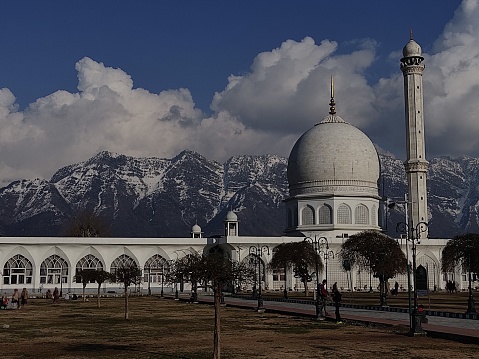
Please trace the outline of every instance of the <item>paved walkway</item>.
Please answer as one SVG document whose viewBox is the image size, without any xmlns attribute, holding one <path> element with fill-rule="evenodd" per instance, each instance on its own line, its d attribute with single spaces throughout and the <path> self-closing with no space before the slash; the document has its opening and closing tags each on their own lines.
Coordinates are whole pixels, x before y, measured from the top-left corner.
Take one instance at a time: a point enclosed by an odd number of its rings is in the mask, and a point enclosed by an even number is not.
<svg viewBox="0 0 479 359">
<path fill-rule="evenodd" d="M 428 322 L 423 324 L 422 326 L 429 336 L 440 337 L 470 343 L 479 343 L 479 320 L 471 319 L 452 318 L 440 316 L 427 316 Z M 388 311 L 342 307 L 340 311 L 343 320 L 375 324 L 409 327 L 409 317 L 408 313 Z M 264 307 L 266 311 L 274 312 L 293 315 L 299 315 L 313 317 L 315 316 L 315 307 L 313 304 L 272 301 L 264 301 Z M 228 305 L 253 309 L 257 307 L 257 300 L 230 297 L 225 296 L 225 304 Z M 214 299 L 209 295 L 199 295 L 199 301 L 211 303 Z M 334 306 L 328 306 L 328 311 L 327 320 L 334 320 Z"/>
</svg>

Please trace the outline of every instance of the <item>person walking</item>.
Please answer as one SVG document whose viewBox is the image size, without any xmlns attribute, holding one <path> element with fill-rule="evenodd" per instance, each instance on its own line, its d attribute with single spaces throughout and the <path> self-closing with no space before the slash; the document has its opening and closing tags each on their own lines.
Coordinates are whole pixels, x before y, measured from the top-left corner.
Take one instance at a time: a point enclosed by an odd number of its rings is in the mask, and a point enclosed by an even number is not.
<svg viewBox="0 0 479 359">
<path fill-rule="evenodd" d="M 28 292 L 26 288 L 23 288 L 22 292 L 21 293 L 21 306 L 23 307 L 27 304 L 28 298 Z"/>
<path fill-rule="evenodd" d="M 58 304 L 59 302 L 59 291 L 57 287 L 56 286 L 53 292 L 53 302 L 54 304 Z"/>
<path fill-rule="evenodd" d="M 319 293 L 321 300 L 321 311 L 324 311 L 324 315 L 326 318 L 327 314 L 326 307 L 326 302 L 329 297 L 329 294 L 327 290 L 327 282 L 325 278 L 320 285 L 320 293 Z"/>
<path fill-rule="evenodd" d="M 336 322 L 337 324 L 341 324 L 342 323 L 340 313 L 340 306 L 342 295 L 337 286 L 337 282 L 335 282 L 333 286 L 332 293 L 332 298 L 335 305 L 335 312 Z"/>
<path fill-rule="evenodd" d="M 12 296 L 12 309 L 18 309 L 19 305 L 19 294 L 18 289 L 14 289 L 14 294 Z"/>
</svg>

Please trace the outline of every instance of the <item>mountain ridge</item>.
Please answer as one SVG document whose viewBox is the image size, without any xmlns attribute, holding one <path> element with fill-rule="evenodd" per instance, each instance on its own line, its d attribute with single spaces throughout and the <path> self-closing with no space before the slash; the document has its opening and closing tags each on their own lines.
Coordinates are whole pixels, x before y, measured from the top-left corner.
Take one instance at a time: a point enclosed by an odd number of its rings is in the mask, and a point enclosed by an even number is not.
<svg viewBox="0 0 479 359">
<path fill-rule="evenodd" d="M 198 223 L 206 235 L 223 234 L 223 221 L 228 210 L 234 209 L 240 221 L 239 231 L 241 235 L 272 236 L 282 235 L 285 225 L 285 213 L 283 200 L 288 196 L 287 169 L 287 158 L 275 155 L 263 155 L 259 156 L 241 155 L 230 157 L 223 165 L 188 149 L 169 159 L 153 157 L 139 158 L 103 151 L 85 161 L 65 166 L 57 170 L 50 179 L 26 179 L 15 181 L 0 189 L 0 234 L 6 236 L 60 236 L 64 234 L 67 226 L 82 211 L 92 212 L 100 216 L 109 226 L 113 236 L 132 237 L 188 237 L 192 226 Z M 446 238 L 465 232 L 479 231 L 479 159 L 463 156 L 458 158 L 442 157 L 431 159 L 428 177 L 428 200 L 430 219 L 430 236 Z M 407 188 L 403 162 L 389 155 L 379 154 L 381 162 L 380 195 L 390 198 L 402 198 Z M 398 205 L 395 209 L 382 214 L 387 218 L 386 233 L 396 236 L 394 224 L 404 220 L 404 205 Z"/>
</svg>

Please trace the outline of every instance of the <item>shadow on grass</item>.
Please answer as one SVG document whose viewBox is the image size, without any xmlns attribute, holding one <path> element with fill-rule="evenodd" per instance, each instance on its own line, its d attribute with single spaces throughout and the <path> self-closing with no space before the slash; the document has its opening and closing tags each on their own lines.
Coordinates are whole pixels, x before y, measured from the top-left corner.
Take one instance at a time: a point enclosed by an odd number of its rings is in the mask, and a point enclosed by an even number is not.
<svg viewBox="0 0 479 359">
<path fill-rule="evenodd" d="M 145 350 L 138 347 L 124 344 L 114 344 L 92 343 L 85 343 L 83 344 L 71 345 L 67 347 L 68 351 L 79 353 L 81 352 L 98 353 L 112 351 L 117 351 L 125 353 L 126 352 L 134 352 L 133 358 L 140 354 L 145 358 L 168 359 L 166 358 L 187 359 L 207 359 L 211 358 L 211 353 L 200 352 L 182 353 L 156 352 Z"/>
<path fill-rule="evenodd" d="M 81 344 L 77 344 L 68 346 L 68 350 L 75 352 L 93 352 L 113 350 L 124 351 L 138 351 L 138 348 L 134 347 L 124 344 L 113 344 L 93 343 L 85 343 Z"/>
</svg>

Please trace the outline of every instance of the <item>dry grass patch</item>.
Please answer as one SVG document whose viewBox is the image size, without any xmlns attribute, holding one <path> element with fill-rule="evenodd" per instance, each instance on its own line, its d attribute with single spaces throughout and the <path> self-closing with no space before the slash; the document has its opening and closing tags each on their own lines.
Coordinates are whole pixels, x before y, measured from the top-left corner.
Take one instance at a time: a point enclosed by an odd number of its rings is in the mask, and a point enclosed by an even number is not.
<svg viewBox="0 0 479 359">
<path fill-rule="evenodd" d="M 45 300 L 32 300 L 28 307 L 20 310 L 0 311 L 0 328 L 2 336 L 2 358 L 146 358 L 189 358 L 196 359 L 212 357 L 213 329 L 213 309 L 211 305 L 192 304 L 150 297 L 132 297 L 130 301 L 130 320 L 123 320 L 123 298 L 102 299 L 102 308 L 97 308 L 95 302 L 63 301 L 57 306 Z M 248 310 L 224 307 L 222 311 L 222 358 L 315 358 L 319 357 L 375 359 L 379 357 L 414 358 L 479 358 L 479 346 L 423 337 L 410 338 L 405 335 L 404 328 L 373 328 L 349 325 L 339 325 L 329 322 L 318 322 L 308 319 L 267 313 L 261 314 Z"/>
</svg>

